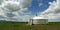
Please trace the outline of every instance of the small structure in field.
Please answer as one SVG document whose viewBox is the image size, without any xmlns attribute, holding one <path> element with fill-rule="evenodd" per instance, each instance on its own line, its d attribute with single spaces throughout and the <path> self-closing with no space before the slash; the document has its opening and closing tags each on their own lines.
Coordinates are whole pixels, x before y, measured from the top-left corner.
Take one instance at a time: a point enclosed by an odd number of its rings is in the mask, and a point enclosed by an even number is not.
<svg viewBox="0 0 60 30">
<path fill-rule="evenodd" d="M 34 17 L 30 19 L 29 23 L 30 25 L 37 24 L 48 24 L 48 19 L 43 17 Z"/>
</svg>

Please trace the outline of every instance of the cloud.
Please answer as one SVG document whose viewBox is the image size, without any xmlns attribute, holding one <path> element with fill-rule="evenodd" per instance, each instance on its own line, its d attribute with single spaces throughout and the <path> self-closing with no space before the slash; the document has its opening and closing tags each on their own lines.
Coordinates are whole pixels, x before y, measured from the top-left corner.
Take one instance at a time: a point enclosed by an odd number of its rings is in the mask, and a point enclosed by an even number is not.
<svg viewBox="0 0 60 30">
<path fill-rule="evenodd" d="M 49 3 L 50 5 L 49 8 L 48 8 L 43 12 L 40 14 L 46 14 L 53 13 L 55 11 L 56 7 L 56 5 L 57 5 L 55 1 L 54 1 L 50 4 L 50 1 Z"/>
<path fill-rule="evenodd" d="M 32 0 L 20 0 L 20 8 L 24 8 L 29 7 L 30 4 L 31 6 Z"/>
<path fill-rule="evenodd" d="M 39 3 L 38 7 L 39 5 L 39 7 L 43 5 L 43 3 Z"/>
<path fill-rule="evenodd" d="M 53 21 L 54 22 L 55 21 L 59 21 L 56 19 L 59 19 L 60 21 L 60 0 L 56 0 L 58 1 L 49 2 L 50 5 L 49 8 L 48 7 L 45 11 L 41 12 L 39 16 L 47 17 L 49 20 L 50 22 L 50 20 Z M 53 19 L 54 20 L 52 20 L 52 19 Z"/>
<path fill-rule="evenodd" d="M 9 10 L 6 11 L 10 10 L 8 11 L 16 11 L 20 9 L 19 6 L 20 8 L 19 3 L 19 2 L 8 1 L 4 1 L 2 5 L 5 5 L 3 7 Z"/>
<path fill-rule="evenodd" d="M 31 14 L 29 13 L 28 12 L 28 7 L 31 5 L 32 1 L 33 0 L 19 0 L 17 1 L 13 0 L 9 1 L 11 0 L 7 1 L 4 0 L 3 3 L 1 0 L 0 4 L 1 2 L 0 9 L 0 16 L 1 14 L 4 18 L 5 17 L 6 20 L 9 21 L 24 21 L 26 19 L 28 19 L 29 15 L 26 15 L 20 16 L 19 13 L 26 14 Z M 2 18 L 3 17 L 1 17 L 1 18 Z M 22 19 L 22 20 L 21 20 L 21 19 Z"/>
<path fill-rule="evenodd" d="M 11 0 L 13 1 L 4 1 L 1 6 L 3 9 L 4 7 L 5 12 L 6 10 L 9 11 L 15 11 L 23 9 L 28 8 L 29 4 L 30 6 L 32 1 L 30 0 L 22 0 L 16 1 L 18 2 Z M 25 10 L 24 9 L 24 11 L 25 11 Z"/>
<path fill-rule="evenodd" d="M 2 4 L 3 0 L 0 0 L 0 6 Z"/>
<path fill-rule="evenodd" d="M 8 17 L 12 17 L 17 16 L 15 14 L 11 13 L 6 13 L 4 14 Z"/>
</svg>

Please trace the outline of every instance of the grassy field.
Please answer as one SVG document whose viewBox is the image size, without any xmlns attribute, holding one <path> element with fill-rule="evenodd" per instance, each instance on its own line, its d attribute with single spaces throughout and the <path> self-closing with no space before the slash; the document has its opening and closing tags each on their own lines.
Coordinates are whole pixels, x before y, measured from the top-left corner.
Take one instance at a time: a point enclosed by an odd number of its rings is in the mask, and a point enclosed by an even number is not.
<svg viewBox="0 0 60 30">
<path fill-rule="evenodd" d="M 52 22 L 46 25 L 47 24 L 43 25 L 44 24 L 40 25 L 31 25 L 33 26 L 25 25 L 28 23 L 20 22 L 0 22 L 0 30 L 60 30 L 60 22 Z"/>
</svg>

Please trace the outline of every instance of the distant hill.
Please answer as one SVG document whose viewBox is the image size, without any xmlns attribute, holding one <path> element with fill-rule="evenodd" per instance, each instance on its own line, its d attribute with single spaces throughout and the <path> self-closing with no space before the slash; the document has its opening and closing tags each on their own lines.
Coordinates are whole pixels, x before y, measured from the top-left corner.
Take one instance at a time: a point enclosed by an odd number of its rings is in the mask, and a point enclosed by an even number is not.
<svg viewBox="0 0 60 30">
<path fill-rule="evenodd" d="M 13 21 L 12 21 L 0 20 L 0 22 L 15 22 Z"/>
</svg>

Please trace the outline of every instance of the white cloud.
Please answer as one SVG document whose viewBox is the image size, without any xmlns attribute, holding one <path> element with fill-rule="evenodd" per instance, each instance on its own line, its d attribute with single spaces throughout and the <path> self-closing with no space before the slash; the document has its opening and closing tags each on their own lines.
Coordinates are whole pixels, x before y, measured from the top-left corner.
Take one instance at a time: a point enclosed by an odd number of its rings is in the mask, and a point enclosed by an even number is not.
<svg viewBox="0 0 60 30">
<path fill-rule="evenodd" d="M 32 0 L 20 0 L 20 8 L 24 8 L 29 7 L 30 4 L 31 6 Z"/>
<path fill-rule="evenodd" d="M 56 0 L 58 1 L 49 2 L 50 5 L 49 8 L 48 7 L 45 11 L 41 12 L 39 16 L 47 17 L 49 20 L 50 22 L 50 20 L 53 21 L 54 22 L 55 21 L 59 21 L 56 19 L 59 19 L 60 21 L 60 0 Z M 52 19 L 53 19 L 54 20 L 52 20 Z"/>
<path fill-rule="evenodd" d="M 39 5 L 39 7 L 43 5 L 43 3 L 39 3 L 38 7 Z"/>
<path fill-rule="evenodd" d="M 0 8 L 0 15 L 5 16 L 3 17 L 7 17 L 5 19 L 8 21 L 15 21 L 13 20 L 18 21 L 24 21 L 26 19 L 28 19 L 29 15 L 27 16 L 28 15 L 20 16 L 19 13 L 25 14 L 26 13 L 31 14 L 27 12 L 28 10 L 28 8 L 31 4 L 32 0 L 17 0 L 19 1 L 11 0 L 13 1 L 9 0 L 11 1 L 6 1 L 4 0 L 2 3 L 0 2 L 1 3 Z M 2 18 L 2 17 L 1 16 L 1 18 Z M 21 19 L 22 19 L 22 20 L 21 20 Z"/>
</svg>

